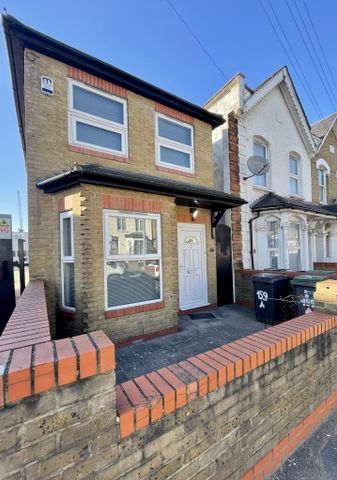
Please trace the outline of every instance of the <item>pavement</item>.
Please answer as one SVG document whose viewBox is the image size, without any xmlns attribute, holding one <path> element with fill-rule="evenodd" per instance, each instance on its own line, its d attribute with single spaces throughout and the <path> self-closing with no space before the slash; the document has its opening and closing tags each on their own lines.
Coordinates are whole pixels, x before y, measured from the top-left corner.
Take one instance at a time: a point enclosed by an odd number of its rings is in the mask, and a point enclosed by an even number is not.
<svg viewBox="0 0 337 480">
<path fill-rule="evenodd" d="M 335 409 L 327 418 L 311 435 L 284 463 L 268 480 L 337 480 L 337 409 Z"/>
<path fill-rule="evenodd" d="M 255 320 L 254 310 L 234 303 L 203 312 L 207 314 L 212 313 L 215 318 L 191 319 L 189 315 L 181 315 L 179 321 L 179 332 L 151 340 L 136 342 L 131 345 L 117 348 L 116 357 L 116 378 L 118 384 L 125 381 L 180 361 L 254 333 L 264 329 L 264 324 Z"/>
</svg>

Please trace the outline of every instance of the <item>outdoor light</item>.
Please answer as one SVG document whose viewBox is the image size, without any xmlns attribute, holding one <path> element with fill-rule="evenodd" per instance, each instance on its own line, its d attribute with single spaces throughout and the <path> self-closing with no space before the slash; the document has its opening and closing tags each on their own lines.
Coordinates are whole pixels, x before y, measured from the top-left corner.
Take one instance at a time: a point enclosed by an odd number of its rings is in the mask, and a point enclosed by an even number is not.
<svg viewBox="0 0 337 480">
<path fill-rule="evenodd" d="M 193 221 L 195 221 L 197 219 L 199 212 L 197 208 L 190 208 L 190 212 L 192 220 Z"/>
</svg>

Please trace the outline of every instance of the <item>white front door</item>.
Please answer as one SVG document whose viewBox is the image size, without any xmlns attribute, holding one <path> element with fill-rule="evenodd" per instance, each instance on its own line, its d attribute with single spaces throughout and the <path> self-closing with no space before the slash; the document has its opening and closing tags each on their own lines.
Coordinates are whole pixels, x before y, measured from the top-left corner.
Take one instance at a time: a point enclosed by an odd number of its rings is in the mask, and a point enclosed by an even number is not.
<svg viewBox="0 0 337 480">
<path fill-rule="evenodd" d="M 205 237 L 205 225 L 197 224 L 190 224 L 178 223 L 178 251 L 179 273 L 179 306 L 181 310 L 186 310 L 203 306 L 207 304 L 207 279 L 206 260 Z"/>
</svg>

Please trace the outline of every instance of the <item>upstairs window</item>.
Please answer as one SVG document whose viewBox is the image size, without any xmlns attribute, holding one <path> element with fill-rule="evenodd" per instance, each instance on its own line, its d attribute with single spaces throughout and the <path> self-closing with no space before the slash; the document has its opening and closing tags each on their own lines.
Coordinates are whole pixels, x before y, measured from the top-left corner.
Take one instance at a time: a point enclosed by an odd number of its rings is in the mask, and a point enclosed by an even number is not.
<svg viewBox="0 0 337 480">
<path fill-rule="evenodd" d="M 69 81 L 69 140 L 71 144 L 82 146 L 127 157 L 127 105 L 125 100 L 74 81 Z"/>
<path fill-rule="evenodd" d="M 60 213 L 60 232 L 61 264 L 61 277 L 62 307 L 69 310 L 75 310 L 75 287 L 74 264 L 74 250 L 73 227 L 73 215 L 72 211 Z"/>
<path fill-rule="evenodd" d="M 299 160 L 294 154 L 290 154 L 289 159 L 289 171 L 290 179 L 289 188 L 290 194 L 299 195 L 300 193 L 300 169 Z"/>
<path fill-rule="evenodd" d="M 268 161 L 268 151 L 267 144 L 257 139 L 254 139 L 253 150 L 253 154 L 254 156 L 258 156 L 263 158 Z M 255 185 L 265 187 L 267 188 L 269 186 L 268 184 L 269 178 L 268 180 L 268 175 L 267 173 L 263 175 L 255 175 L 254 180 L 255 178 Z"/>
<path fill-rule="evenodd" d="M 185 123 L 157 114 L 156 119 L 156 159 L 157 165 L 169 167 L 178 170 L 189 172 L 194 172 L 194 150 L 193 127 Z"/>
<path fill-rule="evenodd" d="M 327 171 L 323 168 L 319 168 L 318 172 L 319 180 L 319 202 L 322 203 L 327 203 Z"/>
</svg>

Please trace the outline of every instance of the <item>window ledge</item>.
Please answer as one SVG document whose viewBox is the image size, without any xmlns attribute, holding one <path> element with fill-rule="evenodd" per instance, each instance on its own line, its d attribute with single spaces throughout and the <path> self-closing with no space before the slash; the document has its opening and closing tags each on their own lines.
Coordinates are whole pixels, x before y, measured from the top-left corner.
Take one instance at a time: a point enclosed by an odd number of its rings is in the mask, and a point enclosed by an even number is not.
<svg viewBox="0 0 337 480">
<path fill-rule="evenodd" d="M 267 187 L 256 185 L 254 183 L 253 188 L 255 190 L 259 190 L 267 192 L 273 192 L 273 190 L 269 187 Z"/>
<path fill-rule="evenodd" d="M 178 175 L 189 177 L 196 177 L 196 174 L 193 172 L 189 172 L 177 169 L 164 166 L 157 165 L 156 168 L 157 171 Z"/>
<path fill-rule="evenodd" d="M 123 163 L 129 163 L 129 158 L 121 155 L 121 156 L 114 154 L 106 152 L 104 152 L 100 150 L 92 149 L 76 145 L 70 144 L 68 144 L 68 148 L 70 151 L 86 155 L 94 156 Z"/>
<path fill-rule="evenodd" d="M 115 318 L 123 316 L 135 314 L 154 310 L 161 309 L 165 307 L 165 303 L 162 301 L 144 305 L 138 305 L 138 306 L 122 308 L 114 310 L 106 310 L 105 313 L 105 318 Z"/>
</svg>

